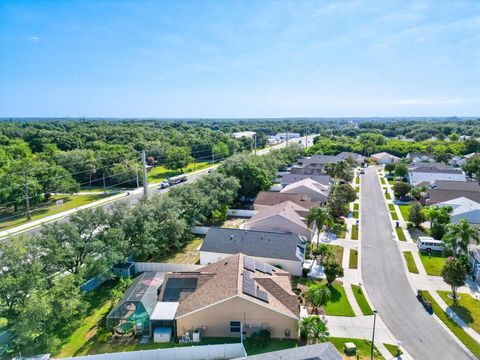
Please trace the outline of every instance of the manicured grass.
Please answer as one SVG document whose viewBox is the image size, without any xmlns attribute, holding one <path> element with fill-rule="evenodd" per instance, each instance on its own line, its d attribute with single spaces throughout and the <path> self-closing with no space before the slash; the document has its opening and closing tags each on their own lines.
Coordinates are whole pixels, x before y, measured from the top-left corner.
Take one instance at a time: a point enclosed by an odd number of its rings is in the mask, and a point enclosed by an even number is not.
<svg viewBox="0 0 480 360">
<path fill-rule="evenodd" d="M 412 206 L 408 204 L 402 204 L 397 206 L 399 207 L 402 216 L 405 221 L 407 221 L 410 210 Z"/>
<path fill-rule="evenodd" d="M 385 193 L 385 196 L 387 200 L 391 200 L 391 196 L 390 193 L 386 192 L 388 193 Z"/>
<path fill-rule="evenodd" d="M 403 252 L 407 265 L 408 270 L 412 273 L 418 274 L 419 272 L 413 257 L 412 253 L 410 251 L 407 251 Z"/>
<path fill-rule="evenodd" d="M 358 203 L 354 203 L 353 205 L 353 209 L 357 211 L 359 210 L 359 204 Z"/>
<path fill-rule="evenodd" d="M 352 269 L 357 269 L 358 267 L 358 251 L 354 249 L 350 249 L 349 256 L 349 268 Z"/>
<path fill-rule="evenodd" d="M 297 341 L 293 339 L 272 339 L 265 345 L 260 346 L 252 342 L 251 338 L 247 338 L 244 344 L 245 349 L 248 355 L 254 355 L 269 352 L 281 350 L 291 348 L 297 347 Z M 238 343 L 238 339 L 237 340 Z"/>
<path fill-rule="evenodd" d="M 358 194 L 360 192 L 360 188 L 359 187 L 355 187 L 355 190 Z"/>
<path fill-rule="evenodd" d="M 400 241 L 406 241 L 406 239 L 403 229 L 400 227 L 395 227 L 395 230 Z"/>
<path fill-rule="evenodd" d="M 169 255 L 162 258 L 152 260 L 155 262 L 167 263 L 188 264 L 198 264 L 200 260 L 200 255 L 198 249 L 203 241 L 203 237 L 195 237 L 192 241 L 187 244 L 184 248 L 174 253 Z"/>
<path fill-rule="evenodd" d="M 358 175 L 355 180 L 355 184 L 360 184 L 360 178 Z"/>
<path fill-rule="evenodd" d="M 390 212 L 395 211 L 395 207 L 394 204 L 390 204 L 392 203 L 388 204 L 389 210 L 392 211 Z"/>
<path fill-rule="evenodd" d="M 396 212 L 397 211 L 391 211 L 390 213 L 393 220 L 399 220 L 398 216 Z"/>
<path fill-rule="evenodd" d="M 386 184 L 385 179 L 384 177 L 380 177 L 380 181 L 382 185 L 385 185 Z"/>
<path fill-rule="evenodd" d="M 329 337 L 328 341 L 332 343 L 340 353 L 344 359 L 348 359 L 369 360 L 370 356 L 371 342 L 368 340 L 363 339 L 343 338 L 333 337 Z M 351 342 L 355 344 L 359 353 L 358 359 L 355 355 L 351 356 L 347 356 L 344 351 L 344 343 Z M 384 357 L 380 353 L 374 346 L 374 359 L 379 360 L 384 360 Z"/>
<path fill-rule="evenodd" d="M 328 246 L 332 251 L 335 257 L 335 261 L 340 264 L 342 264 L 344 248 L 341 246 L 327 244 Z"/>
<path fill-rule="evenodd" d="M 397 345 L 389 344 L 385 344 L 384 342 L 383 346 L 384 345 L 391 354 L 391 355 L 395 357 L 399 355 L 401 355 L 404 353 L 399 349 L 398 349 Z"/>
<path fill-rule="evenodd" d="M 88 195 L 58 195 L 52 196 L 48 202 L 42 203 L 31 207 L 31 213 L 32 217 L 31 221 L 40 219 L 79 207 L 106 197 L 105 195 L 93 194 Z M 24 214 L 23 210 L 17 212 L 17 214 L 12 213 L 0 212 L 0 230 L 6 230 L 10 228 L 25 224 L 29 222 Z M 59 205 L 55 203 L 58 200 L 63 200 L 63 204 Z"/>
<path fill-rule="evenodd" d="M 147 182 L 159 182 L 165 179 L 165 178 L 175 176 L 181 174 L 181 172 L 174 170 L 170 170 L 162 166 L 155 166 L 147 175 Z M 186 168 L 184 169 L 184 173 L 187 173 L 204 169 L 212 165 L 207 162 L 198 162 L 194 163 L 188 164 Z"/>
<path fill-rule="evenodd" d="M 455 321 L 450 318 L 436 302 L 427 291 L 423 291 L 422 294 L 424 298 L 431 302 L 433 310 L 435 314 L 454 334 L 458 338 L 476 357 L 480 358 L 480 344 L 477 342 L 462 329 Z"/>
<path fill-rule="evenodd" d="M 368 302 L 367 301 L 362 289 L 360 286 L 352 284 L 351 287 L 356 300 L 361 310 L 363 315 L 373 315 L 373 312 Z"/>
<path fill-rule="evenodd" d="M 353 214 L 353 218 L 358 219 L 359 219 L 359 211 L 355 211 L 354 209 Z"/>
<path fill-rule="evenodd" d="M 480 333 L 480 301 L 474 298 L 469 294 L 463 293 L 458 295 L 461 297 L 458 301 L 458 305 L 453 305 L 453 299 L 447 295 L 452 293 L 449 291 L 438 291 L 438 293 L 451 309 L 476 332 Z"/>
<path fill-rule="evenodd" d="M 444 259 L 442 254 L 440 253 L 432 253 L 430 257 L 427 253 L 420 252 L 419 254 L 424 267 L 428 275 L 439 276 L 441 276 L 441 272 L 445 263 L 445 259 Z"/>
<path fill-rule="evenodd" d="M 352 225 L 351 234 L 351 239 L 354 240 L 358 240 L 358 225 Z"/>
<path fill-rule="evenodd" d="M 333 284 L 334 285 L 330 288 L 331 294 L 331 299 L 325 307 L 325 311 L 326 315 L 339 316 L 347 316 L 354 317 L 355 314 L 349 302 L 342 284 L 338 282 Z"/>
</svg>

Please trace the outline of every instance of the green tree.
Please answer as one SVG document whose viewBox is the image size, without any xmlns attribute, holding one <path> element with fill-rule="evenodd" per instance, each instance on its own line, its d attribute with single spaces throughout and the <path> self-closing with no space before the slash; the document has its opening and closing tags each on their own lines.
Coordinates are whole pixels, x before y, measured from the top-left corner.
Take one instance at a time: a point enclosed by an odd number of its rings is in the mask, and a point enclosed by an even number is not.
<svg viewBox="0 0 480 360">
<path fill-rule="evenodd" d="M 466 280 L 467 271 L 464 263 L 462 260 L 454 258 L 448 258 L 443 268 L 441 273 L 444 281 L 451 286 L 452 293 L 452 297 L 455 304 L 458 305 L 458 301 L 457 292 L 458 287 L 463 286 Z"/>
<path fill-rule="evenodd" d="M 334 281 L 339 277 L 343 277 L 344 275 L 344 268 L 333 259 L 332 259 L 325 261 L 324 267 L 324 271 L 327 281 L 328 285 L 331 286 Z"/>
<path fill-rule="evenodd" d="M 395 168 L 394 173 L 396 177 L 400 177 L 404 179 L 407 177 L 408 173 L 408 168 L 406 164 L 403 163 L 399 163 L 395 165 Z"/>
<path fill-rule="evenodd" d="M 257 195 L 261 191 L 267 190 L 271 187 L 272 183 L 268 175 L 266 170 L 262 169 L 247 159 L 241 158 L 232 159 L 230 158 L 221 167 L 219 171 L 228 176 L 232 176 L 238 179 L 240 184 L 239 194 L 240 196 L 253 197 Z"/>
<path fill-rule="evenodd" d="M 431 236 L 437 239 L 442 239 L 444 235 L 445 231 L 446 224 L 450 222 L 451 213 L 454 209 L 450 206 L 440 207 L 436 205 L 431 205 L 433 206 L 423 208 L 423 210 L 426 220 L 429 220 L 430 224 L 430 236 Z"/>
<path fill-rule="evenodd" d="M 417 200 L 420 200 L 421 196 L 421 195 L 425 190 L 426 192 L 426 187 L 424 186 L 413 186 L 410 191 L 410 195 Z"/>
<path fill-rule="evenodd" d="M 298 324 L 298 328 L 301 338 L 308 344 L 314 344 L 320 342 L 324 342 L 328 340 L 329 333 L 328 329 L 326 325 L 319 316 L 312 316 L 301 319 Z"/>
<path fill-rule="evenodd" d="M 475 242 L 478 244 L 480 241 L 480 229 L 469 224 L 466 219 L 462 219 L 456 224 L 448 224 L 446 230 L 443 240 L 445 245 L 445 249 L 452 251 L 454 257 L 458 257 L 467 254 L 469 244 Z"/>
<path fill-rule="evenodd" d="M 385 171 L 386 171 L 390 174 L 395 170 L 396 164 L 392 163 L 386 163 L 384 167 Z"/>
<path fill-rule="evenodd" d="M 410 192 L 411 188 L 411 187 L 408 183 L 402 182 L 395 182 L 393 186 L 393 188 L 394 194 L 396 198 L 399 198 L 406 195 Z"/>
<path fill-rule="evenodd" d="M 308 289 L 304 294 L 304 298 L 307 304 L 311 306 L 314 310 L 318 316 L 318 308 L 325 306 L 331 298 L 331 292 L 329 288 L 323 285 L 316 284 L 318 285 L 311 285 Z"/>
<path fill-rule="evenodd" d="M 408 217 L 408 221 L 412 222 L 417 228 L 426 220 L 422 205 L 418 202 L 414 202 L 411 207 L 409 213 Z"/>
<path fill-rule="evenodd" d="M 333 186 L 326 206 L 330 214 L 336 219 L 347 216 L 349 212 L 349 203 L 355 201 L 357 197 L 357 193 L 350 184 L 341 184 Z"/>
<path fill-rule="evenodd" d="M 317 247 L 313 252 L 314 256 L 319 256 L 319 264 L 323 266 L 325 259 L 329 259 L 329 258 L 333 257 L 333 252 L 331 248 L 328 244 L 321 244 L 317 246 Z"/>
<path fill-rule="evenodd" d="M 227 158 L 229 155 L 229 150 L 228 145 L 222 142 L 220 142 L 213 146 L 213 153 L 215 157 L 215 160 L 218 160 Z"/>
<path fill-rule="evenodd" d="M 480 178 L 480 156 L 474 156 L 474 157 L 467 159 L 467 161 L 463 164 L 462 168 L 469 177 L 476 176 L 479 180 Z"/>
<path fill-rule="evenodd" d="M 342 159 L 342 161 L 327 163 L 325 166 L 325 172 L 333 178 L 335 183 L 341 180 L 345 180 L 343 181 L 350 182 L 353 178 L 353 172 L 350 165 L 348 161 Z"/>
<path fill-rule="evenodd" d="M 165 152 L 165 167 L 172 170 L 179 170 L 183 172 L 186 166 L 193 161 L 189 147 L 175 147 L 173 146 L 168 148 Z"/>
<path fill-rule="evenodd" d="M 314 207 L 309 210 L 307 216 L 306 214 L 307 226 L 312 230 L 317 230 L 317 249 L 319 248 L 320 242 L 320 234 L 326 225 L 332 223 L 334 221 L 327 208 L 318 207 Z"/>
</svg>

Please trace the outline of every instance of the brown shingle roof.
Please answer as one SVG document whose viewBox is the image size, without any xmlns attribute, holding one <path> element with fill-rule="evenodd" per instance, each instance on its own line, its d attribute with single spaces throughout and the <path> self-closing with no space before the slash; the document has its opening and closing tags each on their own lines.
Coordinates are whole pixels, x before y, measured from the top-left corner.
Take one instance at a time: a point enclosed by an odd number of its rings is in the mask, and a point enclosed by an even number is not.
<svg viewBox="0 0 480 360">
<path fill-rule="evenodd" d="M 437 180 L 436 182 L 435 180 L 435 189 L 446 190 L 469 191 L 473 191 L 480 192 L 480 187 L 479 183 L 471 181 L 470 182 L 460 181 Z"/>
<path fill-rule="evenodd" d="M 431 205 L 446 201 L 462 197 L 464 197 L 476 202 L 480 202 L 480 191 L 463 191 L 451 190 L 433 189 L 429 189 L 425 192 L 429 195 L 425 201 L 425 205 Z"/>
<path fill-rule="evenodd" d="M 306 209 L 316 206 L 318 206 L 318 202 L 312 202 L 308 196 L 290 193 L 273 192 L 269 192 L 261 191 L 257 196 L 254 205 L 273 206 L 286 201 L 290 201 Z"/>
<path fill-rule="evenodd" d="M 283 217 L 286 221 L 290 221 L 296 224 L 308 229 L 308 228 L 302 217 L 299 213 L 307 213 L 308 209 L 305 208 L 290 201 L 287 201 L 282 203 L 272 206 L 264 208 L 260 210 L 245 223 L 247 224 L 252 223 L 260 220 L 268 218 L 275 215 L 279 215 Z"/>
<path fill-rule="evenodd" d="M 192 312 L 235 296 L 239 296 L 253 302 L 292 317 L 299 318 L 299 308 L 295 295 L 291 290 L 290 278 L 288 272 L 277 268 L 271 274 L 263 273 L 259 271 L 250 271 L 251 277 L 256 283 L 259 289 L 268 293 L 268 303 L 243 293 L 243 278 L 244 267 L 243 263 L 245 256 L 242 254 L 237 254 L 212 264 L 207 265 L 197 272 L 181 273 L 174 273 L 166 274 L 166 276 L 177 276 L 184 274 L 188 277 L 198 276 L 199 280 L 196 290 L 180 300 L 176 315 L 178 317 L 183 316 Z"/>
</svg>

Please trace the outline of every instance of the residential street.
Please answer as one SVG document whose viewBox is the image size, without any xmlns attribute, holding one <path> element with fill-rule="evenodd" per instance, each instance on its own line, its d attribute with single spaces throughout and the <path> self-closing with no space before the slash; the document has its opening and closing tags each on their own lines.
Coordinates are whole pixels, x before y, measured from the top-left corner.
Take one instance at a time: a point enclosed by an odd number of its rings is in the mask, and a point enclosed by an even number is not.
<svg viewBox="0 0 480 360">
<path fill-rule="evenodd" d="M 377 175 L 377 168 L 369 167 L 361 177 L 361 252 L 362 276 L 367 293 L 386 325 L 392 333 L 415 359 L 453 359 L 457 360 L 470 359 L 470 357 L 458 344 L 441 326 L 436 320 L 425 311 L 417 300 L 407 278 L 397 244 L 393 239 L 393 231 L 380 184 Z"/>
</svg>

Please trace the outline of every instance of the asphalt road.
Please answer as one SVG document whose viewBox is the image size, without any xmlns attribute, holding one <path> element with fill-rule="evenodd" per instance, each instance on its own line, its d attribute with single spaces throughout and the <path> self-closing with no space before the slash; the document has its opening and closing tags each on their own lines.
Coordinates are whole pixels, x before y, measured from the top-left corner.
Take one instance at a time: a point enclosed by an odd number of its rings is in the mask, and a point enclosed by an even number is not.
<svg viewBox="0 0 480 360">
<path fill-rule="evenodd" d="M 143 189 L 137 189 L 131 191 L 129 195 L 101 205 L 98 205 L 108 211 L 114 207 L 116 203 L 122 202 L 127 203 L 132 205 L 138 202 L 143 196 Z M 202 176 L 206 175 L 210 169 L 214 168 L 216 166 L 213 166 L 193 174 L 187 174 L 187 182 L 182 183 L 174 186 L 183 186 L 181 185 L 192 183 L 196 181 Z M 306 139 L 304 137 L 288 140 L 289 144 L 297 143 L 303 146 L 309 146 L 313 145 L 313 140 L 316 135 L 311 135 Z M 37 226 L 11 235 L 12 237 L 20 234 L 25 235 L 33 235 L 39 233 L 42 228 L 42 224 Z M 257 152 L 258 155 L 263 155 L 274 149 L 282 148 L 286 146 L 286 141 L 265 149 L 259 149 Z M 149 189 L 147 197 L 168 192 L 170 188 L 161 189 L 157 186 Z M 67 222 L 70 215 L 69 215 L 51 222 Z M 9 237 L 3 237 L 0 241 L 5 241 L 9 239 Z"/>
<path fill-rule="evenodd" d="M 414 292 L 410 286 L 403 265 L 399 248 L 393 238 L 393 230 L 379 181 L 377 175 L 376 168 L 367 168 L 361 179 L 361 205 L 360 209 L 361 219 L 361 260 L 362 276 L 367 293 L 380 316 L 397 340 L 401 341 L 406 350 L 417 360 L 442 359 L 462 360 L 471 358 L 441 326 L 435 319 L 426 312 L 416 298 Z"/>
</svg>

